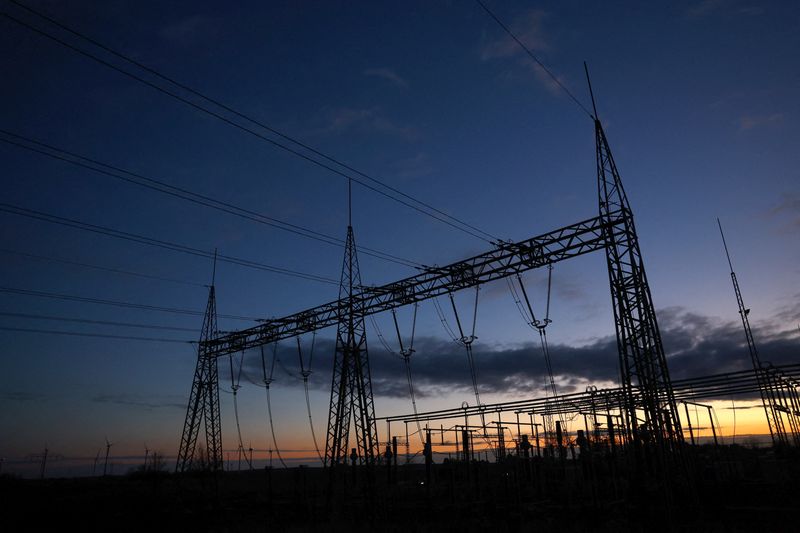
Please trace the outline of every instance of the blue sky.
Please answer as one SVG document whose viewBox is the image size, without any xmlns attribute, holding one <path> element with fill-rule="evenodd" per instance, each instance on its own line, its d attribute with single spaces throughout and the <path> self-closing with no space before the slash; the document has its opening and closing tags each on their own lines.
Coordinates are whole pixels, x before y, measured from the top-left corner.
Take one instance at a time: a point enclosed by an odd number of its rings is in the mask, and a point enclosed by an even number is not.
<svg viewBox="0 0 800 533">
<path fill-rule="evenodd" d="M 509 39 L 475 2 L 296 2 L 240 3 L 236 7 L 208 2 L 47 2 L 30 3 L 37 9 L 119 51 L 492 234 L 515 241 L 593 216 L 597 210 L 592 122 Z M 493 2 L 488 4 L 587 106 L 582 60 L 589 63 L 599 110 L 632 205 L 655 303 L 673 331 L 689 331 L 700 341 L 731 334 L 737 312 L 715 219 L 720 217 L 756 331 L 787 360 L 797 345 L 800 205 L 800 163 L 798 115 L 800 10 L 791 2 L 702 1 L 649 4 L 622 2 L 587 7 L 578 2 Z M 347 223 L 347 180 L 292 156 L 29 31 L 4 17 L 0 22 L 1 128 L 343 239 Z M 122 455 L 140 454 L 144 443 L 169 455 L 177 448 L 194 362 L 191 346 L 1 331 L 0 456 L 20 458 L 47 445 L 65 456 L 93 456 L 107 434 Z M 4 203 L 335 279 L 341 267 L 341 250 L 140 188 L 0 143 Z M 204 287 L 122 275 L 21 256 L 22 252 L 204 284 L 211 278 L 207 260 L 2 213 L 2 255 L 3 286 L 202 311 L 206 296 Z M 353 220 L 357 243 L 426 264 L 445 264 L 489 249 L 487 244 L 354 185 Z M 565 350 L 600 346 L 613 332 L 604 258 L 597 253 L 555 267 L 550 338 Z M 216 271 L 219 313 L 259 317 L 280 316 L 336 298 L 337 287 L 222 263 Z M 503 283 L 482 290 L 478 322 L 479 373 L 503 367 L 493 356 L 527 346 L 535 363 L 539 355 Z M 6 294 L 0 294 L 0 311 L 199 328 L 201 318 Z M 301 390 L 289 375 L 275 385 L 276 418 L 286 440 L 309 448 Z M 198 334 L 54 322 L 4 316 L 2 326 L 195 339 Z M 241 393 L 246 432 L 257 447 L 267 448 L 262 391 L 252 387 Z M 432 370 L 422 408 L 458 405 L 471 394 L 458 380 L 435 383 Z M 362 280 L 376 285 L 413 274 L 414 270 L 361 255 Z M 318 434 L 323 434 L 328 392 L 324 377 L 332 355 L 318 352 L 312 397 Z M 399 363 L 396 372 L 374 377 L 388 388 L 376 391 L 379 415 L 411 410 L 407 398 L 382 393 L 402 378 Z M 434 351 L 445 335 L 430 306 L 421 307 L 417 334 Z M 544 306 L 545 272 L 526 275 L 536 306 Z M 230 398 L 223 393 L 226 448 L 235 448 Z M 519 388 L 503 391 L 487 384 L 486 401 L 537 393 Z M 2 8 L 17 18 L 56 31 L 7 1 Z M 563 366 L 565 384 L 593 373 Z M 454 354 L 450 364 L 468 379 L 466 360 Z M 221 319 L 226 331 L 252 323 Z M 390 341 L 390 318 L 376 318 Z M 468 315 L 471 294 L 456 298 Z M 286 367 L 297 367 L 287 350 Z M 400 317 L 410 329 L 408 309 Z"/>
</svg>

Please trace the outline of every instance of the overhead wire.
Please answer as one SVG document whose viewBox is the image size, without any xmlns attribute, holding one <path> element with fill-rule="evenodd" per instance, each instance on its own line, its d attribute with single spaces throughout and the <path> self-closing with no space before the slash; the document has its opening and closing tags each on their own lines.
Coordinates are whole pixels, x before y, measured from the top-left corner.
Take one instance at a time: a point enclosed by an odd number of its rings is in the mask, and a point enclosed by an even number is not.
<svg viewBox="0 0 800 533">
<path fill-rule="evenodd" d="M 312 372 L 311 367 L 313 361 L 313 357 L 315 345 L 316 330 L 312 334 L 311 345 L 307 365 L 305 364 L 300 340 L 300 336 L 296 337 L 297 341 L 298 351 L 301 373 L 303 380 L 304 389 L 309 425 L 314 446 L 319 460 L 325 462 L 317 441 L 313 423 L 308 382 L 308 379 Z"/>
<path fill-rule="evenodd" d="M 477 338 L 475 332 L 477 317 L 479 286 L 476 286 L 475 302 L 471 335 L 467 336 L 464 333 L 459 316 L 458 312 L 452 292 L 448 293 L 454 314 L 460 337 L 456 340 L 465 347 L 473 386 L 473 390 L 478 407 L 481 403 L 478 385 L 477 371 L 475 366 L 474 355 L 472 349 L 472 344 Z"/>
<path fill-rule="evenodd" d="M 5 293 L 62 300 L 113 306 L 151 311 L 165 312 L 169 313 L 196 316 L 204 316 L 206 312 L 181 308 L 176 308 L 143 304 L 121 301 L 79 296 L 67 294 L 0 286 L 0 293 Z M 249 321 L 256 321 L 261 319 L 254 317 L 235 315 L 218 314 L 219 317 L 236 320 Z"/>
<path fill-rule="evenodd" d="M 353 168 L 261 122 L 251 118 L 185 85 L 181 84 L 106 46 L 15 0 L 8 0 L 16 5 L 74 35 L 89 42 L 114 55 L 186 91 L 276 135 L 329 162 L 360 176 L 391 192 L 389 193 L 296 149 L 275 140 L 176 93 L 125 69 L 67 42 L 8 13 L 1 13 L 4 17 L 31 31 L 55 42 L 98 63 L 133 79 L 193 108 L 254 136 L 272 145 L 342 177 L 351 180 L 376 193 L 479 239 L 490 243 L 499 242 L 498 238 L 403 192 L 375 178 Z"/>
<path fill-rule="evenodd" d="M 253 466 L 244 449 L 239 417 L 237 394 L 240 387 L 244 355 L 244 351 L 242 351 L 240 360 L 238 376 L 234 382 L 233 354 L 229 354 L 229 358 L 231 379 L 231 385 L 236 426 L 238 438 L 238 453 L 244 456 L 250 470 L 252 470 Z"/>
<path fill-rule="evenodd" d="M 21 328 L 7 327 L 1 326 L 0 331 L 46 334 L 100 338 L 123 340 L 145 341 L 171 343 L 189 344 L 193 344 L 197 341 L 163 338 L 149 337 L 127 336 L 107 334 L 53 330 L 33 328 Z"/>
<path fill-rule="evenodd" d="M 413 347 L 415 335 L 418 303 L 414 303 L 411 334 L 408 349 L 404 347 L 396 314 L 396 309 L 392 309 L 392 314 L 400 350 L 400 354 L 403 360 L 406 373 L 407 382 L 409 390 L 409 394 L 421 444 L 424 448 L 425 442 L 423 438 L 421 425 L 418 417 L 418 409 L 417 409 L 411 364 L 411 356 L 415 351 Z"/>
<path fill-rule="evenodd" d="M 437 297 L 432 298 L 432 299 L 436 312 L 443 327 L 445 331 L 451 338 L 454 342 L 458 342 L 459 338 L 458 337 L 448 322 L 446 316 L 443 311 Z"/>
<path fill-rule="evenodd" d="M 0 203 L 0 212 L 22 216 L 54 224 L 108 236 L 119 239 L 200 257 L 209 258 L 215 258 L 216 253 L 188 246 L 89 223 L 9 204 Z M 255 269 L 328 284 L 339 285 L 338 281 L 332 278 L 307 273 L 222 254 L 216 254 L 218 260 L 228 263 Z"/>
<path fill-rule="evenodd" d="M 280 449 L 277 443 L 276 435 L 273 418 L 271 403 L 270 386 L 273 381 L 275 363 L 277 358 L 277 341 L 276 341 L 273 348 L 272 361 L 270 368 L 269 375 L 267 375 L 263 344 L 260 348 L 261 358 L 267 404 L 269 425 L 275 451 L 280 461 L 284 468 L 288 468 L 281 454 Z"/>
<path fill-rule="evenodd" d="M 558 397 L 558 392 L 556 387 L 546 331 L 548 325 L 552 322 L 550 318 L 550 308 L 552 281 L 552 273 L 553 267 L 550 263 L 548 266 L 548 279 L 545 318 L 541 321 L 536 319 L 530 299 L 521 276 L 517 274 L 517 279 L 527 310 L 523 309 L 521 311 L 522 316 L 526 320 L 526 324 L 538 332 L 542 351 L 547 373 L 547 382 L 545 386 L 545 390 L 549 390 L 553 397 L 554 402 Z M 512 297 L 514 297 L 515 301 L 519 299 L 519 295 L 511 284 L 509 286 L 512 290 Z M 558 415 L 565 432 L 566 430 L 566 421 L 562 415 Z M 530 322 L 526 319 L 530 316 Z"/>
<path fill-rule="evenodd" d="M 86 263 L 48 256 L 7 249 L 0 249 L 0 253 L 11 254 L 35 260 L 54 262 L 74 266 L 98 270 L 118 274 L 173 283 L 183 285 L 198 287 L 206 287 L 206 285 L 201 283 L 191 281 L 136 272 Z"/>
<path fill-rule="evenodd" d="M 375 315 L 369 315 L 369 318 L 376 333 L 377 338 L 382 346 L 387 352 L 391 354 L 395 354 L 395 352 L 392 348 L 388 343 L 383 334 L 375 318 Z"/>
<path fill-rule="evenodd" d="M 481 0 L 475 0 L 491 18 L 519 45 L 522 49 L 571 99 L 578 107 L 582 110 L 594 121 L 596 116 L 588 110 L 559 79 L 510 29 L 507 25 L 502 22 Z"/>
<path fill-rule="evenodd" d="M 0 133 L 46 149 L 56 153 L 29 146 L 23 143 L 0 137 L 0 141 L 38 154 L 58 160 L 142 187 L 249 220 L 291 233 L 331 245 L 343 248 L 345 241 L 335 237 L 269 216 L 180 187 L 88 157 L 27 137 L 0 128 Z M 420 268 L 422 264 L 369 247 L 359 246 L 358 250 L 362 253 L 379 259 L 409 267 Z M 108 171 L 91 165 L 102 166 Z"/>
<path fill-rule="evenodd" d="M 154 324 L 147 324 L 100 320 L 75 318 L 73 317 L 62 317 L 58 316 L 10 312 L 0 312 L 0 316 L 16 318 L 26 318 L 30 319 L 69 322 L 86 324 L 141 328 L 144 329 L 151 329 L 177 331 L 196 332 L 196 328 L 179 327 L 158 325 Z"/>
</svg>

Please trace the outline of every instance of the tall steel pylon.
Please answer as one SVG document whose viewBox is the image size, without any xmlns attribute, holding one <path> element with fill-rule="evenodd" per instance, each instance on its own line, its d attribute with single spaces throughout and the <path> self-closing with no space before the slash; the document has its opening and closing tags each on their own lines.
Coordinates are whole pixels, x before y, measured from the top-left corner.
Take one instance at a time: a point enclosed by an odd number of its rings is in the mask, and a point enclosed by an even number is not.
<svg viewBox="0 0 800 533">
<path fill-rule="evenodd" d="M 792 411 L 781 404 L 780 388 L 778 374 L 769 372 L 762 363 L 758 352 L 749 322 L 750 309 L 745 306 L 738 281 L 734 271 L 720 221 L 717 219 L 718 224 L 730 270 L 730 274 L 745 335 L 754 372 L 758 381 L 760 395 L 773 445 L 777 447 L 783 447 L 789 444 L 786 430 L 781 412 L 787 413 L 792 423 Z"/>
<path fill-rule="evenodd" d="M 637 451 L 637 457 L 642 449 L 659 464 L 673 463 L 669 458 L 680 454 L 683 442 L 680 421 L 655 312 L 636 233 L 632 212 L 603 129 L 599 120 L 595 120 L 599 204 L 600 218 L 607 223 L 604 236 L 619 355 L 622 388 L 624 392 L 624 407 L 629 435 Z M 615 220 L 621 220 L 622 224 L 610 224 Z"/>
<path fill-rule="evenodd" d="M 195 462 L 195 451 L 201 422 L 205 425 L 207 461 L 202 467 L 212 470 L 222 470 L 222 451 L 217 358 L 214 354 L 208 353 L 207 342 L 217 335 L 217 323 L 215 293 L 213 282 L 209 289 L 209 294 L 198 347 L 198 357 L 186 415 L 176 467 L 176 471 L 183 472 L 198 466 Z"/>
<path fill-rule="evenodd" d="M 361 280 L 352 226 L 348 225 L 342 273 L 340 282 L 339 299 L 348 305 L 339 308 L 329 413 L 325 457 L 325 465 L 332 467 L 347 463 L 350 429 L 352 416 L 356 434 L 356 446 L 359 463 L 370 465 L 376 460 L 377 434 L 363 310 L 358 307 L 353 296 L 360 290 Z"/>
</svg>

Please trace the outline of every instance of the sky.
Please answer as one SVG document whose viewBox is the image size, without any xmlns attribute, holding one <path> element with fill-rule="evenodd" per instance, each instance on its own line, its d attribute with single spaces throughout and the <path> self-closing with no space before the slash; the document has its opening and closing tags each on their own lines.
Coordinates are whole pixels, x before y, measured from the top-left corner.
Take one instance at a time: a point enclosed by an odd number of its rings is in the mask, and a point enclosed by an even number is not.
<svg viewBox="0 0 800 533">
<path fill-rule="evenodd" d="M 193 344 L 17 331 L 24 329 L 197 341 L 203 316 L 21 294 L 21 290 L 203 312 L 212 273 L 211 259 L 19 215 L 20 208 L 280 268 L 338 280 L 343 249 L 132 184 L 9 144 L 21 136 L 343 240 L 348 222 L 347 180 L 34 32 L 9 16 L 160 85 L 161 81 L 4 0 L 0 20 L 0 129 L 3 191 L 0 276 L 0 454 L 7 469 L 29 472 L 45 446 L 58 458 L 51 471 L 85 476 L 107 437 L 117 462 L 138 461 L 146 447 L 172 457 L 177 451 L 197 354 Z M 597 215 L 593 121 L 473 2 L 216 2 L 29 1 L 27 5 L 88 37 L 438 209 L 502 239 L 521 240 Z M 590 106 L 582 62 L 588 62 L 597 106 L 632 207 L 672 376 L 680 378 L 744 369 L 749 364 L 716 217 L 720 217 L 763 360 L 796 363 L 800 341 L 800 162 L 798 117 L 800 10 L 794 3 L 730 0 L 679 2 L 486 2 L 584 106 Z M 604 256 L 596 252 L 555 266 L 548 335 L 560 391 L 581 391 L 588 385 L 612 386 L 617 377 L 613 322 Z M 484 403 L 544 395 L 545 367 L 534 334 L 518 314 L 504 281 L 482 288 L 477 315 L 476 366 Z M 492 245 L 353 183 L 352 222 L 357 244 L 427 265 L 442 265 L 487 251 Z M 278 317 L 337 299 L 337 285 L 219 261 L 215 279 L 219 314 L 252 318 Z M 418 309 L 413 366 L 420 410 L 474 403 L 466 358 L 427 302 Z M 277 445 L 302 461 L 314 456 L 295 344 L 282 342 L 271 394 Z M 390 314 L 367 321 L 377 416 L 411 412 L 402 362 L 379 343 L 375 323 L 392 349 L 398 350 Z M 259 353 L 245 352 L 238 406 L 245 447 L 275 448 L 268 427 Z M 310 385 L 313 425 L 323 448 L 335 332 L 326 329 L 317 335 Z M 413 275 L 415 269 L 360 254 L 362 282 L 378 285 Z M 237 450 L 228 359 L 220 361 L 224 448 Z M 536 313 L 545 313 L 547 272 L 533 271 L 524 276 Z M 739 431 L 765 432 L 753 409 L 739 412 Z M 460 314 L 471 322 L 473 291 L 455 294 Z M 254 321 L 220 317 L 220 329 L 230 331 L 254 325 Z M 160 329 L 46 319 L 42 316 L 176 328 Z M 397 314 L 406 343 L 412 327 L 411 309 Z M 719 407 L 719 420 L 729 434 L 734 411 Z"/>
</svg>

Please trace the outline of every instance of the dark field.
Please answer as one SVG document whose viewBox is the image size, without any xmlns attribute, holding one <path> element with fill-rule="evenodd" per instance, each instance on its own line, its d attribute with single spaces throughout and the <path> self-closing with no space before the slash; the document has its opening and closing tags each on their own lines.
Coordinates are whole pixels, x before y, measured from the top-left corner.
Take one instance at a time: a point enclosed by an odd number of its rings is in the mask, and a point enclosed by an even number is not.
<svg viewBox="0 0 800 533">
<path fill-rule="evenodd" d="M 599 456 L 586 461 L 528 460 L 510 457 L 500 464 L 483 462 L 434 464 L 428 474 L 424 465 L 375 466 L 371 484 L 364 469 L 343 468 L 337 472 L 333 490 L 329 491 L 329 472 L 316 468 L 273 469 L 217 473 L 170 474 L 163 472 L 132 473 L 126 476 L 99 478 L 27 480 L 4 477 L 0 483 L 4 531 L 74 530 L 79 531 L 486 531 L 720 531 L 797 531 L 800 463 L 795 455 L 775 455 L 771 451 L 724 447 L 719 449 L 705 447 L 692 450 L 691 483 L 679 478 L 631 483 L 622 464 Z"/>
</svg>

